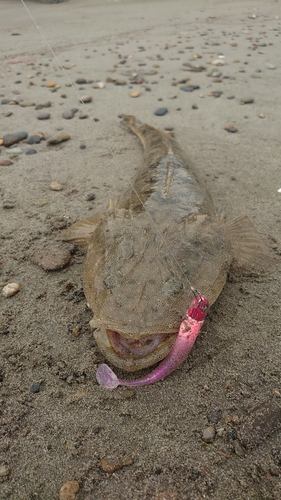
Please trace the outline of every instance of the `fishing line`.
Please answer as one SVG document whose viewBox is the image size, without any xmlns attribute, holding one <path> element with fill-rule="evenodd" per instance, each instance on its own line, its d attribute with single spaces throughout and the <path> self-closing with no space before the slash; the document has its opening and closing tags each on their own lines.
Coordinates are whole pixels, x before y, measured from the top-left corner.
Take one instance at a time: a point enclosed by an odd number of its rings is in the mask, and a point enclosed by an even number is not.
<svg viewBox="0 0 281 500">
<path fill-rule="evenodd" d="M 77 97 L 79 101 L 82 105 L 88 114 L 92 122 L 95 126 L 99 134 L 102 138 L 107 148 L 111 155 L 113 163 L 115 167 L 120 168 L 120 165 L 112 148 L 109 142 L 104 135 L 101 129 L 89 110 L 85 102 L 81 98 L 72 81 L 69 77 L 55 53 L 52 47 L 46 38 L 40 27 L 33 16 L 26 4 L 24 0 L 20 0 L 22 4 L 46 45 L 50 51 L 53 57 L 57 63 L 60 69 L 63 73 Z M 163 235 L 159 229 L 150 213 L 145 206 L 142 201 L 138 193 L 129 179 L 129 183 L 132 189 L 150 220 L 152 224 L 159 236 L 162 242 L 168 250 L 168 246 Z M 175 257 L 171 255 L 172 259 L 180 271 L 181 275 L 186 279 L 192 292 L 196 297 L 199 293 L 192 285 L 188 277 L 184 274 L 183 270 L 178 261 Z"/>
</svg>

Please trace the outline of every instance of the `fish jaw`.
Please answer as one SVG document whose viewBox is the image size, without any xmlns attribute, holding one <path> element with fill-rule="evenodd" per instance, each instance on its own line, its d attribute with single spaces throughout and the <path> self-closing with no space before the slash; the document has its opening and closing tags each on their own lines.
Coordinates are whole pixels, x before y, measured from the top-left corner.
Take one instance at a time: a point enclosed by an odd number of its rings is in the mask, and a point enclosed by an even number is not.
<svg viewBox="0 0 281 500">
<path fill-rule="evenodd" d="M 146 368 L 164 359 L 170 351 L 176 339 L 177 333 L 160 333 L 131 339 L 117 331 L 104 328 L 95 329 L 94 336 L 100 350 L 108 360 L 115 366 L 125 371 L 132 372 Z"/>
</svg>

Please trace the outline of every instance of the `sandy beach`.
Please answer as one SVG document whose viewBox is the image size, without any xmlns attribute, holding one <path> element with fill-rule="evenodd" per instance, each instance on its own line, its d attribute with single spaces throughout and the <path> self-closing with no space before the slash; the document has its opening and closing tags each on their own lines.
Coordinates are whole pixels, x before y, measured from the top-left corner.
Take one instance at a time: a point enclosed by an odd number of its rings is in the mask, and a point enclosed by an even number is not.
<svg viewBox="0 0 281 500">
<path fill-rule="evenodd" d="M 281 2 L 208 0 L 127 1 L 73 0 L 52 6 L 31 1 L 0 0 L 0 137 L 26 130 L 28 137 L 10 146 L 0 145 L 0 284 L 18 283 L 20 290 L 12 296 L 0 298 L 0 500 L 210 500 L 281 500 L 281 370 L 280 257 L 281 253 L 280 88 Z M 121 388 L 111 391 L 99 387 L 94 376 L 100 363 L 106 361 L 97 347 L 89 323 L 92 317 L 83 292 L 84 249 L 60 241 L 60 232 L 72 223 L 106 209 L 110 199 L 123 192 L 141 164 L 144 153 L 137 138 L 120 127 L 120 114 L 131 114 L 161 130 L 169 129 L 201 173 L 217 208 L 227 221 L 247 213 L 275 255 L 277 269 L 270 275 L 253 278 L 230 278 L 209 314 L 193 350 L 182 366 L 160 383 L 133 390 Z M 51 145 L 47 141 L 56 134 L 64 134 L 64 141 Z M 61 488 L 70 480 L 75 493 L 67 495 Z M 164 116 L 155 116 L 156 109 L 168 108 Z M 88 98 L 84 106 L 80 101 L 81 97 Z M 42 140 L 29 141 L 32 135 Z M 123 378 L 130 376 L 117 370 Z"/>
</svg>

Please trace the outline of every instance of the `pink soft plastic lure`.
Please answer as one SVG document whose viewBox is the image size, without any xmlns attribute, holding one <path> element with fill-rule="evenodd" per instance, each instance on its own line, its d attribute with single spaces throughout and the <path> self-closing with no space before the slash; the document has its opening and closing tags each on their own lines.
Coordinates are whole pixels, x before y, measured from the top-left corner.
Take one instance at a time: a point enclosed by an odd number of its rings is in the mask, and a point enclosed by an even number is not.
<svg viewBox="0 0 281 500">
<path fill-rule="evenodd" d="M 171 350 L 167 356 L 151 373 L 144 377 L 139 379 L 128 381 L 119 379 L 111 369 L 105 364 L 101 364 L 97 370 L 96 377 L 99 384 L 103 387 L 113 389 L 119 385 L 128 386 L 144 386 L 155 383 L 167 376 L 181 364 L 190 352 L 194 344 L 208 312 L 210 307 L 210 303 L 206 297 L 202 295 L 198 295 L 192 302 L 187 312 L 186 317 L 181 323 L 178 335 L 174 344 Z"/>
</svg>

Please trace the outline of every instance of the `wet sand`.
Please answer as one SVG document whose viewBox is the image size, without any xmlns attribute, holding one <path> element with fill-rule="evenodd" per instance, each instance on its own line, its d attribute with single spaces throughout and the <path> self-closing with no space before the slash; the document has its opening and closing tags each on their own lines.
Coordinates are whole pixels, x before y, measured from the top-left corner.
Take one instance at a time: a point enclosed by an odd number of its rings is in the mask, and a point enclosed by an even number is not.
<svg viewBox="0 0 281 500">
<path fill-rule="evenodd" d="M 40 110 L 15 104 L 0 104 L 0 136 L 22 130 L 43 132 L 47 139 L 59 131 L 71 135 L 71 139 L 58 145 L 17 143 L 24 152 L 12 158 L 11 166 L 0 166 L 1 217 L 0 285 L 17 282 L 21 291 L 8 299 L 0 298 L 1 317 L 0 340 L 0 500 L 56 500 L 65 481 L 79 481 L 77 500 L 200 500 L 256 500 L 281 498 L 281 436 L 276 409 L 280 402 L 280 202 L 281 198 L 280 153 L 280 2 L 248 1 L 107 1 L 74 0 L 56 5 L 25 3 L 55 55 L 56 59 L 20 2 L 1 0 L 1 59 L 0 99 L 32 101 L 37 105 L 51 101 L 51 107 Z M 71 264 L 58 271 L 45 271 L 29 258 L 30 247 L 56 243 L 63 227 L 107 207 L 109 200 L 124 190 L 143 159 L 139 141 L 119 126 L 119 114 L 132 114 L 157 128 L 174 127 L 175 137 L 201 172 L 217 207 L 227 220 L 248 213 L 276 256 L 277 267 L 273 275 L 252 279 L 239 278 L 229 280 L 206 320 L 205 326 L 186 362 L 163 382 L 129 393 L 123 388 L 108 392 L 97 385 L 94 372 L 104 359 L 97 349 L 89 323 L 92 315 L 82 294 L 85 253 L 72 247 Z M 126 81 L 125 86 L 107 82 L 105 88 L 94 89 L 91 84 L 74 84 L 78 78 L 105 82 L 108 77 Z M 171 85 L 187 78 L 200 89 L 189 92 L 180 91 L 181 84 Z M 103 458 L 117 467 L 129 457 L 128 466 L 106 473 Z M 202 434 L 209 426 L 216 432 L 210 443 L 203 442 Z M 77 108 L 74 119 L 63 120 L 62 111 Z M 79 101 L 79 95 L 94 98 L 85 109 Z M 160 118 L 153 114 L 158 107 L 168 107 L 168 113 Z M 4 145 L 0 149 L 0 161 L 11 157 Z M 51 191 L 50 182 L 60 182 L 63 191 Z M 38 121 L 38 112 L 50 112 L 50 119 Z M 188 70 L 190 64 L 207 68 L 200 72 Z M 235 134 L 223 129 L 229 123 L 239 130 Z M 32 384 L 40 384 L 40 392 L 31 392 Z M 242 105 L 239 100 L 253 98 L 254 102 Z M 139 98 L 130 98 L 132 90 L 140 92 Z M 47 88 L 47 82 L 55 82 L 57 89 Z M 33 155 L 24 154 L 32 147 L 38 151 Z M 211 64 L 218 58 L 224 66 Z M 219 98 L 209 94 L 222 91 Z M 221 76 L 208 76 L 214 70 Z M 85 113 L 93 118 L 80 119 Z"/>
</svg>

